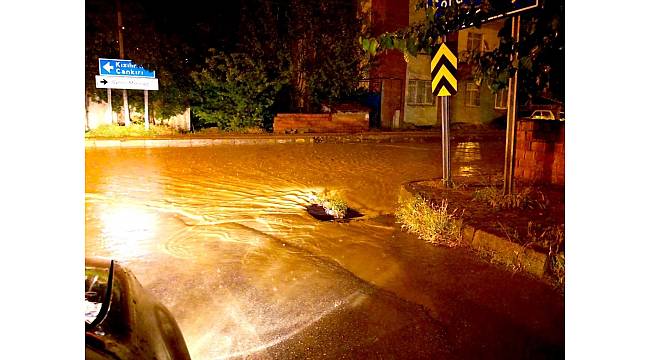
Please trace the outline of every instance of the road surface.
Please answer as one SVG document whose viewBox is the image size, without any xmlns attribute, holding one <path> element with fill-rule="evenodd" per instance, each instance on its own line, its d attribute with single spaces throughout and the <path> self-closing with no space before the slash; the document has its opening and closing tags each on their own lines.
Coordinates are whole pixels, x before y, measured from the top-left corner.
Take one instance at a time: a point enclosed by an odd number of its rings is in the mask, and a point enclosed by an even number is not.
<svg viewBox="0 0 650 360">
<path fill-rule="evenodd" d="M 280 144 L 276 145 L 229 145 L 195 148 L 121 149 L 86 149 L 86 255 L 110 257 L 127 265 L 150 292 L 169 308 L 179 322 L 193 359 L 245 358 L 262 359 L 346 358 L 447 359 L 480 358 L 508 359 L 564 357 L 564 299 L 546 285 L 520 275 L 515 275 L 480 260 L 470 250 L 437 248 L 401 231 L 391 215 L 396 207 L 398 185 L 404 181 L 442 176 L 440 144 Z M 452 175 L 481 177 L 498 174 L 503 168 L 503 142 L 461 142 L 452 144 Z M 312 196 L 322 191 L 337 193 L 364 216 L 347 223 L 320 222 L 304 211 Z"/>
</svg>

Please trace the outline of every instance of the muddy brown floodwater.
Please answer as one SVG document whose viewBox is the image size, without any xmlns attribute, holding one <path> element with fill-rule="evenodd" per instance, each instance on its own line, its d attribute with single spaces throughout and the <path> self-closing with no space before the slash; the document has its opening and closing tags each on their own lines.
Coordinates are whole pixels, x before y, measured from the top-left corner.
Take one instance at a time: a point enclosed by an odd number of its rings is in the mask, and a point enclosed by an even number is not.
<svg viewBox="0 0 650 360">
<path fill-rule="evenodd" d="M 169 308 L 180 325 L 193 359 L 248 358 L 463 358 L 477 356 L 506 358 L 533 357 L 563 354 L 563 300 L 539 282 L 510 274 L 478 260 L 466 249 L 437 249 L 401 232 L 390 216 L 396 207 L 398 186 L 403 181 L 442 176 L 440 144 L 283 144 L 144 149 L 86 149 L 86 255 L 113 258 L 127 265 L 150 292 Z M 504 145 L 500 142 L 462 142 L 453 144 L 452 163 L 453 176 L 478 176 L 502 171 Z M 346 223 L 320 222 L 305 212 L 312 195 L 324 190 L 338 193 L 363 216 Z"/>
</svg>

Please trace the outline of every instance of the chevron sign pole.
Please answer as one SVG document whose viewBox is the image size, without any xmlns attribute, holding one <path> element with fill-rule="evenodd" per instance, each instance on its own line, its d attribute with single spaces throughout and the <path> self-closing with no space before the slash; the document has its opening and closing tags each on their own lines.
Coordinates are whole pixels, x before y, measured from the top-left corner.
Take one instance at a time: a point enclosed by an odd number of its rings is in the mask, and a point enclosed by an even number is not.
<svg viewBox="0 0 650 360">
<path fill-rule="evenodd" d="M 432 89 L 433 95 L 441 97 L 442 151 L 443 164 L 442 169 L 443 182 L 444 186 L 450 188 L 454 186 L 451 177 L 450 148 L 450 123 L 449 98 L 457 93 L 457 81 L 456 77 L 457 71 L 457 56 L 444 44 L 445 37 L 443 37 L 443 43 L 434 48 L 434 55 L 431 62 Z"/>
</svg>

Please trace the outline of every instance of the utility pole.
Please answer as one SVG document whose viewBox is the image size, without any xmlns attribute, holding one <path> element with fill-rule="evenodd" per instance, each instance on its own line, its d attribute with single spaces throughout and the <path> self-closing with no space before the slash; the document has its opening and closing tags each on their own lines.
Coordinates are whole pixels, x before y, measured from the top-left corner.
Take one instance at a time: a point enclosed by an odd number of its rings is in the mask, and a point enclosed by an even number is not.
<svg viewBox="0 0 650 360">
<path fill-rule="evenodd" d="M 124 28 L 122 21 L 121 3 L 120 0 L 116 0 L 117 15 L 118 37 L 119 50 L 121 59 L 124 59 L 125 56 L 124 51 L 123 30 Z M 123 106 L 124 120 L 125 126 L 130 126 L 130 120 L 128 104 L 128 99 L 127 90 L 123 88 Z"/>
<path fill-rule="evenodd" d="M 514 164 L 515 143 L 515 131 L 517 111 L 517 92 L 518 72 L 516 67 L 514 74 L 509 80 L 508 92 L 507 117 L 506 142 L 506 147 L 504 173 L 504 183 L 503 194 L 508 195 L 512 194 L 513 190 Z M 516 45 L 519 41 L 520 23 L 520 15 L 517 15 L 512 18 L 512 28 L 511 33 Z M 515 51 L 511 59 L 514 64 L 518 61 L 518 51 Z"/>
</svg>

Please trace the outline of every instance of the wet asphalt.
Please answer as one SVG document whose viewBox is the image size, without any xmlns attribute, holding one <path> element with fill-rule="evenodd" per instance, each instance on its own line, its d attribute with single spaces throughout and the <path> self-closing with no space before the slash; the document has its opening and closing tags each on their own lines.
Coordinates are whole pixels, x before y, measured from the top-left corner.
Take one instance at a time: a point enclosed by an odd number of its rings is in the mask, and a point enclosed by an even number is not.
<svg viewBox="0 0 650 360">
<path fill-rule="evenodd" d="M 398 185 L 404 181 L 441 176 L 440 144 L 286 144 L 278 145 L 227 145 L 197 148 L 125 149 L 86 149 L 86 255 L 110 257 L 128 265 L 146 289 L 170 309 L 180 325 L 193 359 L 243 358 L 264 359 L 361 359 L 544 359 L 564 357 L 564 297 L 544 283 L 485 262 L 469 250 L 434 247 L 402 231 L 391 215 L 396 208 Z M 503 166 L 502 142 L 461 142 L 452 144 L 452 175 L 480 177 L 498 174 Z M 338 194 L 364 216 L 345 222 L 320 222 L 305 212 L 314 195 L 322 191 Z"/>
</svg>

